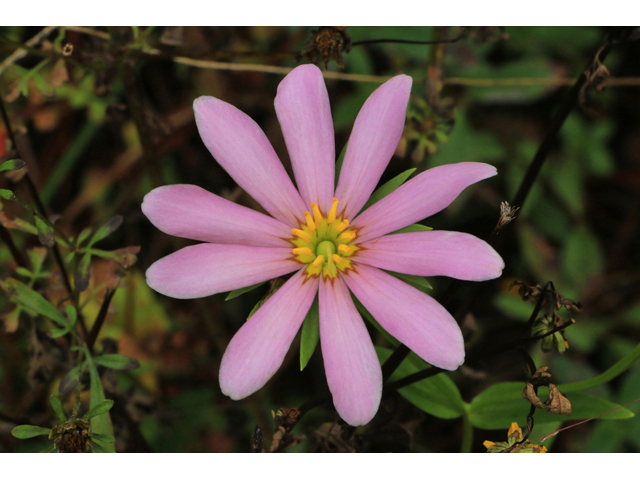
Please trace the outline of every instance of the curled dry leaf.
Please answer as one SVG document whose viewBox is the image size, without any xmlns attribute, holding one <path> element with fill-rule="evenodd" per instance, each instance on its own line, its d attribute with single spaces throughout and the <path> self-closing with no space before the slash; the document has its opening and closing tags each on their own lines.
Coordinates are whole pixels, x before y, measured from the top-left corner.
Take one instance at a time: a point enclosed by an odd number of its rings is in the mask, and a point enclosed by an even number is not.
<svg viewBox="0 0 640 480">
<path fill-rule="evenodd" d="M 530 382 L 527 382 L 522 394 L 524 398 L 537 408 L 545 409 L 552 413 L 567 415 L 571 415 L 572 410 L 570 401 L 563 393 L 559 391 L 556 385 L 549 382 L 551 375 L 547 372 L 551 367 L 543 366 L 536 371 L 532 377 Z M 543 402 L 538 396 L 536 391 L 539 386 L 547 386 L 549 389 L 549 397 Z"/>
</svg>

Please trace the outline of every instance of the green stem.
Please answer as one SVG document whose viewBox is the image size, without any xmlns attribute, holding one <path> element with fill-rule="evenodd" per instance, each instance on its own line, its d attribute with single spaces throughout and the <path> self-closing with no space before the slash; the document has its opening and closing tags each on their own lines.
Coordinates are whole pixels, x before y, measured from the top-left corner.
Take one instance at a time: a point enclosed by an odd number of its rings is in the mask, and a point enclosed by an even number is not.
<svg viewBox="0 0 640 480">
<path fill-rule="evenodd" d="M 76 396 L 74 406 L 72 412 L 71 418 L 76 418 L 78 417 L 81 404 L 81 400 L 82 380 L 83 370 L 82 368 L 84 352 L 84 347 L 78 348 L 78 360 L 79 376 L 78 380 L 76 384 L 75 392 Z M 74 340 L 73 343 L 77 344 L 76 338 L 77 337 L 73 336 Z"/>
<path fill-rule="evenodd" d="M 473 441 L 473 427 L 469 419 L 469 416 L 466 412 L 462 417 L 463 425 L 462 434 L 461 453 L 471 453 L 472 449 Z"/>
</svg>

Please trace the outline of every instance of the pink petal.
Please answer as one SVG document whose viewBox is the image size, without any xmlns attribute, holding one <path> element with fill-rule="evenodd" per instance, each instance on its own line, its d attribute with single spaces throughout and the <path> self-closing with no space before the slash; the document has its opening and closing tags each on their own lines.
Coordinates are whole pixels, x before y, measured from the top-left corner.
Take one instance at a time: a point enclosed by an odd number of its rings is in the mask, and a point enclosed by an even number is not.
<svg viewBox="0 0 640 480">
<path fill-rule="evenodd" d="M 303 217 L 302 212 L 307 209 L 271 145 L 264 133 L 252 119 L 232 105 L 212 97 L 202 96 L 194 101 L 194 108 L 196 123 L 203 142 L 217 161 L 238 184 L 275 218 L 291 226 L 298 226 Z"/>
<path fill-rule="evenodd" d="M 464 362 L 464 344 L 462 334 L 458 325 L 448 311 L 432 298 L 398 279 L 376 268 L 358 263 L 357 272 L 351 271 L 343 276 L 349 288 L 384 329 L 430 364 L 448 370 L 454 370 Z"/>
<path fill-rule="evenodd" d="M 286 247 L 290 244 L 287 238 L 291 237 L 291 229 L 282 223 L 270 217 L 222 198 L 197 186 L 183 184 L 164 186 L 154 189 L 145 196 L 142 205 L 142 211 L 157 228 L 170 235 L 202 241 L 216 243 L 261 246 Z"/>
<path fill-rule="evenodd" d="M 304 319 L 318 291 L 318 278 L 306 279 L 306 274 L 301 271 L 292 277 L 249 318 L 232 339 L 227 348 L 221 362 L 219 378 L 222 392 L 234 400 L 242 399 L 260 389 L 274 374 L 281 366 L 286 354 Z"/>
<path fill-rule="evenodd" d="M 354 228 L 362 227 L 357 237 L 361 243 L 400 229 L 422 220 L 442 210 L 451 204 L 464 189 L 474 183 L 497 174 L 496 168 L 487 164 L 471 162 L 463 162 L 455 164 L 444 165 L 430 169 L 418 175 L 373 205 L 351 222 Z"/>
<path fill-rule="evenodd" d="M 302 267 L 293 259 L 290 248 L 261 247 L 204 243 L 186 247 L 159 260 L 150 266 L 146 273 L 148 285 L 158 292 L 173 298 L 199 298 L 252 285 L 290 273 Z"/>
<path fill-rule="evenodd" d="M 299 190 L 307 210 L 311 202 L 315 202 L 326 215 L 331 205 L 334 191 L 335 165 L 335 146 L 333 125 L 328 94 L 321 71 L 316 65 L 308 64 L 297 67 L 286 76 L 279 85 L 274 104 L 283 133 Z"/>
<path fill-rule="evenodd" d="M 360 211 L 374 190 L 396 149 L 402 135 L 412 82 L 411 76 L 399 75 L 389 80 L 373 92 L 359 112 L 349 139 L 335 195 L 340 202 L 339 207 L 345 208 L 344 217 L 350 220 Z"/>
<path fill-rule="evenodd" d="M 347 288 L 341 278 L 337 277 L 332 281 L 320 281 L 319 294 L 320 338 L 326 376 L 335 406 L 342 419 L 352 426 L 364 425 L 370 421 L 378 410 L 382 391 L 382 376 L 379 361 L 364 322 L 358 313 Z"/>
<path fill-rule="evenodd" d="M 486 242 L 474 236 L 464 233 L 444 231 L 426 231 L 420 232 L 387 235 L 360 245 L 363 249 L 357 252 L 357 261 L 377 268 L 411 275 L 426 276 L 447 276 L 462 280 L 483 281 L 499 277 L 504 267 L 504 262 L 498 253 Z"/>
</svg>

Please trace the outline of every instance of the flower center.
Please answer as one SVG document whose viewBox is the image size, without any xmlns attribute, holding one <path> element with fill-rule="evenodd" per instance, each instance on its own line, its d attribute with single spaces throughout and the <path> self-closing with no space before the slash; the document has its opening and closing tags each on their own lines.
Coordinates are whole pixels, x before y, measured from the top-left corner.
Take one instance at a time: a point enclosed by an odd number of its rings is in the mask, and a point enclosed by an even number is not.
<svg viewBox="0 0 640 480">
<path fill-rule="evenodd" d="M 306 269 L 307 277 L 316 276 L 322 274 L 324 278 L 335 278 L 338 272 L 352 268 L 352 262 L 350 258 L 359 248 L 352 243 L 356 237 L 356 231 L 348 228 L 349 220 L 337 216 L 338 199 L 334 198 L 328 215 L 324 218 L 316 203 L 311 203 L 312 213 L 305 211 L 304 216 L 307 224 L 301 224 L 299 229 L 291 230 L 294 237 L 291 241 L 294 246 L 292 252 L 295 259 L 307 265 Z"/>
</svg>

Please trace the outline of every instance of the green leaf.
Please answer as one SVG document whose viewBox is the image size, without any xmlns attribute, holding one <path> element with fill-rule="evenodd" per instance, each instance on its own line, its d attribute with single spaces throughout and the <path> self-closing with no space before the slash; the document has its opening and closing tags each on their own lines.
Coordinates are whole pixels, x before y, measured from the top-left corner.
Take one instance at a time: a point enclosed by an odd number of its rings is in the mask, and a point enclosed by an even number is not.
<svg viewBox="0 0 640 480">
<path fill-rule="evenodd" d="M 96 231 L 96 233 L 91 238 L 88 243 L 88 247 L 92 246 L 99 241 L 103 239 L 109 235 L 117 229 L 121 225 L 123 221 L 123 216 L 117 215 L 110 219 Z"/>
<path fill-rule="evenodd" d="M 92 232 L 92 228 L 91 227 L 87 227 L 81 231 L 76 241 L 76 245 L 79 246 L 87 239 Z"/>
<path fill-rule="evenodd" d="M 561 258 L 563 259 L 563 270 L 576 285 L 583 286 L 589 279 L 603 271 L 604 265 L 604 258 L 599 244 L 594 234 L 585 227 L 579 226 L 569 233 Z"/>
<path fill-rule="evenodd" d="M 428 281 L 423 277 L 387 271 L 390 274 L 398 278 L 421 291 L 428 294 L 432 287 Z"/>
<path fill-rule="evenodd" d="M 304 320 L 302 327 L 300 349 L 300 370 L 302 371 L 306 366 L 317 346 L 319 339 L 319 308 L 318 297 L 317 294 Z"/>
<path fill-rule="evenodd" d="M 13 200 L 16 198 L 14 194 L 11 190 L 5 189 L 0 189 L 0 197 L 1 197 L 7 200 Z"/>
<path fill-rule="evenodd" d="M 90 267 L 91 253 L 85 253 L 79 263 L 74 276 L 74 285 L 77 291 L 82 292 L 86 290 L 89 286 L 90 272 Z"/>
<path fill-rule="evenodd" d="M 47 255 L 48 250 L 43 247 L 35 247 L 28 250 L 27 253 L 32 265 L 34 274 L 38 274 L 41 273 L 44 262 Z"/>
<path fill-rule="evenodd" d="M 77 383 L 79 379 L 80 371 L 80 367 L 74 367 L 63 377 L 59 384 L 58 389 L 60 395 L 66 395 L 71 392 Z M 84 373 L 84 365 L 82 370 Z"/>
<path fill-rule="evenodd" d="M 65 422 L 67 419 L 64 413 L 62 403 L 59 397 L 55 395 L 51 395 L 50 398 L 50 403 L 54 411 L 60 420 L 60 421 Z"/>
<path fill-rule="evenodd" d="M 380 200 L 395 190 L 400 186 L 410 177 L 413 172 L 415 172 L 416 168 L 412 168 L 405 171 L 390 180 L 384 184 L 373 193 L 362 209 L 362 212 L 372 205 Z"/>
<path fill-rule="evenodd" d="M 68 321 L 49 301 L 29 287 L 16 279 L 11 278 L 7 278 L 5 282 L 0 282 L 0 285 L 11 294 L 15 295 L 14 300 L 26 307 L 36 311 L 38 313 L 54 321 L 63 327 L 68 327 Z"/>
<path fill-rule="evenodd" d="M 231 291 L 227 296 L 224 301 L 230 300 L 250 291 L 257 288 L 268 282 L 265 281 L 257 284 L 246 287 Z"/>
<path fill-rule="evenodd" d="M 34 276 L 34 274 L 30 271 L 27 269 L 23 267 L 17 267 L 15 271 L 18 274 L 22 276 L 24 276 L 28 278 L 33 278 Z"/>
<path fill-rule="evenodd" d="M 11 159 L 13 160 L 8 160 L 0 164 L 0 172 L 4 171 L 13 170 L 18 170 L 24 167 L 25 163 L 23 160 L 17 159 Z"/>
<path fill-rule="evenodd" d="M 117 370 L 132 370 L 136 369 L 140 367 L 139 361 L 125 355 L 119 354 L 105 354 L 105 355 L 94 357 L 93 360 L 96 364 L 100 365 Z"/>
<path fill-rule="evenodd" d="M 56 451 L 56 447 L 55 444 L 52 444 L 52 445 L 48 447 L 40 452 L 38 453 L 53 453 Z"/>
<path fill-rule="evenodd" d="M 25 439 L 32 438 L 38 436 L 44 435 L 48 435 L 51 433 L 51 429 L 37 426 L 29 425 L 21 425 L 14 428 L 11 432 L 13 436 L 19 439 Z"/>
<path fill-rule="evenodd" d="M 100 442 L 107 443 L 114 443 L 115 441 L 114 437 L 110 435 L 100 434 L 96 433 L 92 433 L 92 440 L 96 440 Z"/>
<path fill-rule="evenodd" d="M 466 413 L 465 405 L 458 389 L 454 382 L 444 373 L 440 373 L 429 378 L 424 379 L 402 388 L 397 391 L 410 402 L 420 409 L 430 414 L 443 419 L 455 419 Z M 389 381 L 394 381 L 431 367 L 412 352 L 400 365 L 392 375 Z M 393 352 L 389 349 L 376 346 L 376 351 L 382 364 Z"/>
<path fill-rule="evenodd" d="M 608 382 L 622 373 L 630 367 L 640 356 L 640 343 L 637 346 L 614 365 L 601 374 L 588 380 L 568 384 L 558 385 L 559 390 L 565 393 L 588 389 L 593 388 Z"/>
<path fill-rule="evenodd" d="M 506 429 L 514 422 L 524 422 L 530 409 L 531 404 L 522 397 L 522 392 L 525 386 L 525 382 L 505 382 L 491 386 L 474 398 L 469 407 L 469 417 L 471 422 L 475 427 L 485 429 Z M 534 416 L 536 424 L 572 420 L 579 420 L 591 418 L 620 406 L 613 402 L 581 392 L 574 392 L 567 395 L 572 407 L 572 412 L 571 416 L 552 414 L 539 409 Z M 598 419 L 623 419 L 632 417 L 633 413 L 622 407 L 603 416 Z M 542 401 L 547 397 L 543 392 L 546 387 L 540 387 L 539 394 Z M 558 386 L 559 390 L 564 393 L 562 386 Z"/>
<path fill-rule="evenodd" d="M 77 312 L 75 307 L 71 304 L 70 304 L 65 307 L 65 309 L 68 318 L 70 322 L 71 327 L 75 326 L 77 319 Z"/>
<path fill-rule="evenodd" d="M 52 248 L 55 244 L 55 239 L 53 230 L 49 224 L 44 220 L 34 211 L 35 224 L 37 229 L 38 235 L 39 240 L 41 244 Z"/>
<path fill-rule="evenodd" d="M 48 333 L 48 334 L 50 338 L 59 338 L 65 335 L 70 332 L 70 327 L 65 327 L 67 328 L 57 328 L 51 329 Z"/>
<path fill-rule="evenodd" d="M 83 420 L 89 420 L 94 417 L 101 415 L 107 412 L 112 408 L 114 403 L 113 400 L 106 399 L 98 403 L 94 406 L 88 411 L 87 411 L 83 417 Z"/>
<path fill-rule="evenodd" d="M 90 380 L 90 410 L 103 403 L 105 399 L 104 392 L 98 372 L 92 358 L 88 352 L 86 352 L 87 358 L 87 363 L 89 368 Z M 102 434 L 113 436 L 113 427 L 110 415 L 107 411 L 95 416 L 90 420 L 92 432 Z M 105 452 L 115 453 L 115 448 L 113 447 L 105 448 Z"/>
<path fill-rule="evenodd" d="M 112 444 L 105 443 L 98 440 L 92 442 L 92 448 L 95 454 L 96 453 L 114 453 L 114 445 Z"/>
<path fill-rule="evenodd" d="M 430 227 L 419 224 L 413 224 L 409 226 L 390 233 L 390 234 L 409 233 L 416 232 L 429 231 L 433 229 Z"/>
</svg>

